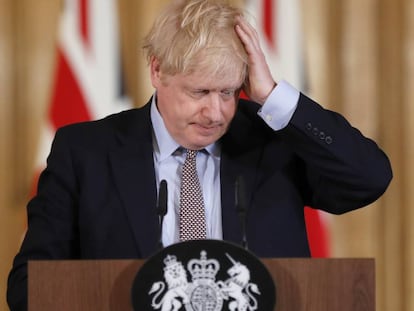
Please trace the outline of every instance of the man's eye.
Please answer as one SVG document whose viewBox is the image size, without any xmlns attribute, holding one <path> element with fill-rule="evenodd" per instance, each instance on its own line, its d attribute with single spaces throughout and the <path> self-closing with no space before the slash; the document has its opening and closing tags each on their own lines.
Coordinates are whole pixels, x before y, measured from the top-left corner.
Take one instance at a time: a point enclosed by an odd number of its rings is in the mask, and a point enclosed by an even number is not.
<svg viewBox="0 0 414 311">
<path fill-rule="evenodd" d="M 235 90 L 223 90 L 221 91 L 222 95 L 227 96 L 233 96 L 235 94 Z"/>
<path fill-rule="evenodd" d="M 207 90 L 194 90 L 192 93 L 197 96 L 200 96 L 207 95 L 209 91 Z"/>
</svg>

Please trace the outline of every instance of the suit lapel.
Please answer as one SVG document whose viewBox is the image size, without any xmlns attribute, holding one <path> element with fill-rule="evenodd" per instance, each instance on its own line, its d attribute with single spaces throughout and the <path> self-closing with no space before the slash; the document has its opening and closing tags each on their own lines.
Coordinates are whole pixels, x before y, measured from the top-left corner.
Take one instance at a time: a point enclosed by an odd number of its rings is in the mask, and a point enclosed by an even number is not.
<svg viewBox="0 0 414 311">
<path fill-rule="evenodd" d="M 253 191 L 255 187 L 256 177 L 256 171 L 255 166 L 247 166 L 242 164 L 247 162 L 251 164 L 255 163 L 259 160 L 260 154 L 258 150 L 254 152 L 233 157 L 227 153 L 222 153 L 221 160 L 221 188 L 222 210 L 223 239 L 239 244 L 242 242 L 242 225 L 240 215 L 236 209 L 235 202 L 235 186 L 237 178 L 241 177 L 243 179 L 245 186 L 244 196 L 247 203 L 247 213 L 251 206 Z"/>
<path fill-rule="evenodd" d="M 223 239 L 239 244 L 242 242 L 242 225 L 239 213 L 237 212 L 235 204 L 235 184 L 238 177 L 242 178 L 245 185 L 244 189 L 245 191 L 244 196 L 247 203 L 246 219 L 247 221 L 249 208 L 251 208 L 254 190 L 257 183 L 257 170 L 262 154 L 262 143 L 255 137 L 250 137 L 252 132 L 249 128 L 249 123 L 239 115 L 236 115 L 229 130 L 223 137 L 221 141 L 222 148 L 220 173 L 221 183 L 222 216 L 223 234 Z"/>
<path fill-rule="evenodd" d="M 110 154 L 110 161 L 114 177 L 124 205 L 128 219 L 140 251 L 142 257 L 147 257 L 151 255 L 156 251 L 158 231 L 158 218 L 156 214 L 156 194 L 155 175 L 152 152 L 151 127 L 149 111 L 149 104 L 142 109 L 135 111 L 134 120 L 124 120 L 118 133 L 117 132 L 120 143 L 120 148 Z"/>
</svg>

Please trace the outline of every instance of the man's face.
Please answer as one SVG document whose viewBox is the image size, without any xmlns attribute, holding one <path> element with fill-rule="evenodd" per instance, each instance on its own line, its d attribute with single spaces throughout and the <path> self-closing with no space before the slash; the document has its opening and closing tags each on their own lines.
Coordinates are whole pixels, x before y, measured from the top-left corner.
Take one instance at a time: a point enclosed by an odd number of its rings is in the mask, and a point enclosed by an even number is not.
<svg viewBox="0 0 414 311">
<path fill-rule="evenodd" d="M 160 72 L 157 60 L 153 59 L 151 63 L 151 75 L 152 83 L 157 91 L 157 107 L 163 119 L 167 129 L 176 142 L 185 148 L 198 150 L 203 148 L 210 144 L 215 142 L 224 135 L 235 113 L 236 109 L 241 82 L 236 78 L 240 75 L 234 74 L 227 74 L 221 77 L 207 77 L 201 73 L 197 72 L 190 74 L 165 75 Z"/>
</svg>

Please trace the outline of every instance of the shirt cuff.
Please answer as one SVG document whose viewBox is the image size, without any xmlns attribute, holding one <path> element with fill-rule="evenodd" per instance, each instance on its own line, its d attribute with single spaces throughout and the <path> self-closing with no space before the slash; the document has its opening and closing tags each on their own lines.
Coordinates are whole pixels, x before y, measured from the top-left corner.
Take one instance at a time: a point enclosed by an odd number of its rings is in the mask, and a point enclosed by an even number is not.
<svg viewBox="0 0 414 311">
<path fill-rule="evenodd" d="M 275 131 L 280 130 L 287 126 L 293 115 L 296 109 L 299 100 L 300 92 L 297 90 L 286 81 L 282 80 L 277 85 L 268 97 L 261 109 L 258 111 L 258 115 L 265 121 L 265 123 Z"/>
</svg>

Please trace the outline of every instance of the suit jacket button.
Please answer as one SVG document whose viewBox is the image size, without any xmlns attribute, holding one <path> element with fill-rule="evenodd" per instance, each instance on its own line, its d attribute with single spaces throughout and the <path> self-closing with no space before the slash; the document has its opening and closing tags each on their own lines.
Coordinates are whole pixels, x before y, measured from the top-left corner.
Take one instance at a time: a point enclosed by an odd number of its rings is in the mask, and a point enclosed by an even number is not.
<svg viewBox="0 0 414 311">
<path fill-rule="evenodd" d="M 307 123 L 306 125 L 306 129 L 309 130 L 313 129 L 312 128 L 312 124 L 311 123 Z"/>
<path fill-rule="evenodd" d="M 332 137 L 331 136 L 327 136 L 325 139 L 325 141 L 328 145 L 332 143 L 333 141 Z"/>
<path fill-rule="evenodd" d="M 319 134 L 319 132 L 318 128 L 314 127 L 316 128 L 313 128 L 313 133 L 315 136 Z"/>
<path fill-rule="evenodd" d="M 322 130 L 319 134 L 319 138 L 322 140 L 324 140 L 326 136 L 324 132 Z"/>
</svg>

